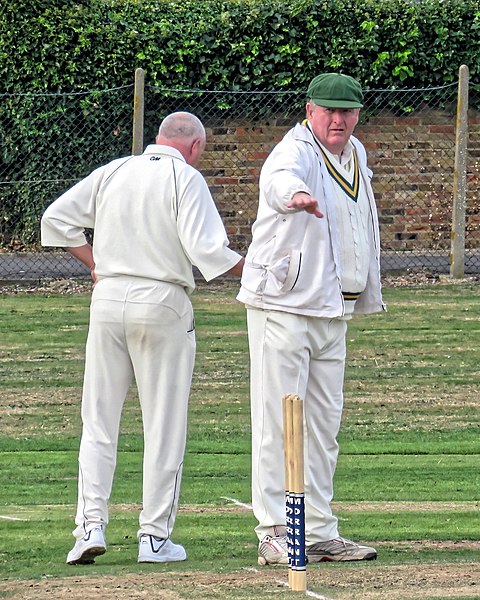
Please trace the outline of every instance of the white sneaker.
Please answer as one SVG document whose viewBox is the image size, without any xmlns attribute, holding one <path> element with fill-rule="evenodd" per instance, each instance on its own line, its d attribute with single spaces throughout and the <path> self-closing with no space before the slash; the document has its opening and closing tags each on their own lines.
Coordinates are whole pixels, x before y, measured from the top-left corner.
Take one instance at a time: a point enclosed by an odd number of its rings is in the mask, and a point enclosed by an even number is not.
<svg viewBox="0 0 480 600">
<path fill-rule="evenodd" d="M 342 537 L 339 537 L 335 539 L 323 542 L 318 542 L 312 545 L 308 546 L 306 550 L 309 563 L 346 561 L 375 560 L 377 557 L 377 551 L 372 547 L 364 546 Z"/>
<path fill-rule="evenodd" d="M 104 532 L 102 526 L 97 526 L 76 542 L 72 550 L 68 553 L 66 561 L 69 565 L 82 564 L 93 564 L 95 561 L 95 557 L 102 555 L 106 552 L 106 542 Z"/>
<path fill-rule="evenodd" d="M 139 539 L 139 547 L 138 562 L 153 563 L 160 563 L 182 561 L 186 560 L 187 557 L 185 549 L 180 544 L 175 544 L 169 539 L 163 539 L 147 534 L 142 534 Z"/>
<path fill-rule="evenodd" d="M 286 565 L 289 563 L 287 546 L 287 539 L 286 535 L 279 535 L 275 536 L 269 535 L 265 535 L 259 544 L 258 553 L 258 564 L 262 566 L 267 565 L 276 565 L 274 564 Z"/>
</svg>

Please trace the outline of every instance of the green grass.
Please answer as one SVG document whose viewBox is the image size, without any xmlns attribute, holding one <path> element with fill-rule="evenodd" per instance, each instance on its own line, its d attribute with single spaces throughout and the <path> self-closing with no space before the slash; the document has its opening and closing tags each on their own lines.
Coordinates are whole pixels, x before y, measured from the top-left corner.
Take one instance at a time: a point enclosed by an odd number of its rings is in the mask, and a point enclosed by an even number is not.
<svg viewBox="0 0 480 600">
<path fill-rule="evenodd" d="M 384 290 L 389 312 L 355 319 L 349 323 L 344 417 L 340 437 L 340 455 L 335 483 L 335 505 L 343 536 L 379 544 L 381 565 L 424 564 L 449 565 L 468 561 L 479 562 L 478 548 L 471 544 L 455 545 L 456 540 L 480 540 L 479 500 L 480 478 L 480 413 L 478 401 L 480 326 L 480 293 L 474 283 L 416 288 L 389 288 Z M 90 572 L 86 566 L 73 571 L 63 563 L 71 545 L 76 487 L 77 454 L 80 434 L 80 400 L 89 303 L 89 295 L 18 294 L 0 296 L 0 379 L 3 385 L 0 403 L 0 456 L 1 466 L 0 509 L 0 517 L 0 577 L 7 580 L 66 576 Z M 197 290 L 194 296 L 197 327 L 197 357 L 191 398 L 188 442 L 181 496 L 181 506 L 173 538 L 188 547 L 188 570 L 230 572 L 256 565 L 254 518 L 248 509 L 234 509 L 231 498 L 247 504 L 250 500 L 250 440 L 247 339 L 244 308 L 234 300 L 235 290 L 225 287 Z M 136 391 L 133 387 L 126 402 L 122 423 L 117 472 L 111 501 L 112 513 L 108 529 L 109 553 L 97 561 L 94 575 L 154 572 L 156 566 L 136 564 L 138 514 L 141 495 L 142 428 Z M 235 591 L 222 591 L 222 598 L 251 597 Z M 413 552 L 406 550 L 419 540 L 430 541 Z M 168 568 L 181 574 L 185 564 L 171 564 Z M 325 569 L 347 568 L 336 564 Z"/>
</svg>

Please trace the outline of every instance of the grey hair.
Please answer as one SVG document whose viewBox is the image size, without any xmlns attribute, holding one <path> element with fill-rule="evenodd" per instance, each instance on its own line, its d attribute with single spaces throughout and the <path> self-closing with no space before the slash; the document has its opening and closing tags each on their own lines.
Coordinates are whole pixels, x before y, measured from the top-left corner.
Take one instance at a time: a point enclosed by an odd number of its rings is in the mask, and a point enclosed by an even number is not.
<svg viewBox="0 0 480 600">
<path fill-rule="evenodd" d="M 205 130 L 201 121 L 193 114 L 186 112 L 175 112 L 167 116 L 160 125 L 158 134 L 167 139 L 186 139 L 205 138 Z"/>
</svg>

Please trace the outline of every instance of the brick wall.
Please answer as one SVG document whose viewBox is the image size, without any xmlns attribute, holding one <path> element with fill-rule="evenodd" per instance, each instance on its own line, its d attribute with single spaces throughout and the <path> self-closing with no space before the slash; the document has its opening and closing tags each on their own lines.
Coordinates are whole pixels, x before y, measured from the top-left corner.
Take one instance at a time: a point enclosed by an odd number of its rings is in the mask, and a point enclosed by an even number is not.
<svg viewBox="0 0 480 600">
<path fill-rule="evenodd" d="M 445 250 L 450 248 L 454 168 L 455 160 L 455 116 L 452 112 L 424 109 L 406 117 L 384 112 L 357 126 L 356 135 L 365 144 L 369 158 L 369 164 L 374 173 L 373 183 L 379 210 L 383 250 Z M 207 125 L 208 143 L 200 167 L 208 182 L 228 230 L 232 246 L 244 251 L 249 244 L 251 226 L 255 218 L 258 199 L 258 178 L 261 167 L 269 152 L 291 126 L 303 117 L 299 115 L 260 123 L 234 121 Z M 471 113 L 469 121 L 470 135 L 469 140 L 467 218 L 466 248 L 480 248 L 480 113 Z"/>
</svg>

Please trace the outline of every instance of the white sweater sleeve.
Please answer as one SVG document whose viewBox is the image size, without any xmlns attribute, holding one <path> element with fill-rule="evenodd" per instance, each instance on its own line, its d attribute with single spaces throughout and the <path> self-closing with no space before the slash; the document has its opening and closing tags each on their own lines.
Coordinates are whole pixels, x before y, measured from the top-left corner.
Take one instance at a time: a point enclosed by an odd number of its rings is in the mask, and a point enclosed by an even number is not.
<svg viewBox="0 0 480 600">
<path fill-rule="evenodd" d="M 189 259 L 200 271 L 206 280 L 209 281 L 229 270 L 241 260 L 241 256 L 230 248 L 225 228 L 206 183 L 201 174 L 193 169 L 185 169 L 183 174 L 184 180 L 179 183 L 180 194 L 178 218 L 177 222 L 178 232 L 183 248 Z"/>
<path fill-rule="evenodd" d="M 313 193 L 305 181 L 308 176 L 309 165 L 311 164 L 311 158 L 306 157 L 304 153 L 308 151 L 306 144 L 299 144 L 293 138 L 285 139 L 274 148 L 262 167 L 259 185 L 267 204 L 275 211 L 283 214 L 297 212 L 299 209 L 292 209 L 287 206 L 296 192 Z"/>
<path fill-rule="evenodd" d="M 94 227 L 95 213 L 95 199 L 102 177 L 103 167 L 93 172 L 64 193 L 47 208 L 41 219 L 41 242 L 43 246 L 72 247 L 77 247 L 86 243 L 84 229 Z"/>
</svg>

